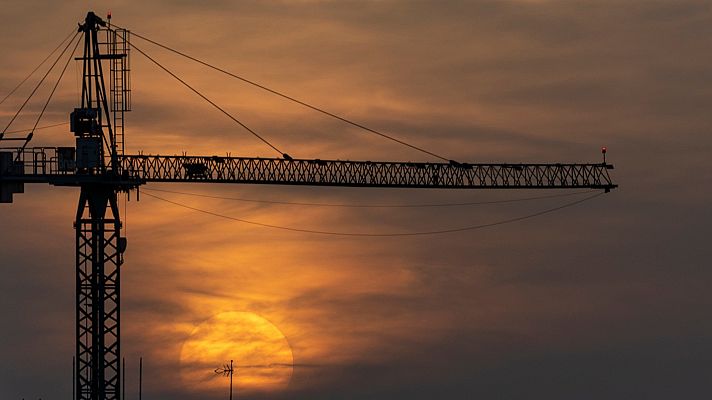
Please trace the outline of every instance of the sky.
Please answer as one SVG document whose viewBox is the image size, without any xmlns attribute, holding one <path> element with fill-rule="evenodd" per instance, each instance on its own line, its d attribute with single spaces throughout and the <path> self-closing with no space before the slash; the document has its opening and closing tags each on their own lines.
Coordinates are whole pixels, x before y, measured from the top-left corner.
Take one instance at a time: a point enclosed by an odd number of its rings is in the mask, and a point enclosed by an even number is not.
<svg viewBox="0 0 712 400">
<path fill-rule="evenodd" d="M 110 9 L 115 24 L 313 104 L 461 162 L 601 162 L 600 146 L 606 146 L 618 189 L 580 205 L 532 219 L 470 232 L 409 238 L 346 238 L 271 230 L 195 212 L 143 195 L 121 204 L 128 246 L 122 271 L 122 346 L 127 365 L 127 399 L 136 399 L 139 356 L 144 360 L 144 398 L 186 400 L 227 397 L 228 380 L 212 373 L 235 355 L 237 398 L 263 399 L 524 398 L 560 399 L 705 398 L 711 395 L 712 347 L 710 246 L 712 155 L 712 3 L 694 0 L 328 1 L 2 1 L 0 95 L 5 96 L 92 10 L 103 16 Z M 74 215 L 79 192 L 74 188 L 28 185 L 12 204 L 0 204 L 0 399 L 70 398 L 74 349 Z M 305 229 L 376 233 L 436 230 L 510 219 L 565 204 L 574 196 L 465 207 L 409 208 L 350 208 L 258 203 L 149 191 L 155 189 L 222 197 L 305 203 L 394 204 L 485 202 L 539 196 L 543 192 L 412 190 L 150 183 L 143 192 L 232 217 Z M 295 158 L 438 161 L 280 99 L 135 39 L 136 44 Z M 132 56 L 132 110 L 127 116 L 126 153 L 273 156 L 274 152 L 135 52 Z M 78 68 L 72 61 L 41 124 L 61 123 L 77 104 Z M 35 132 L 33 146 L 72 145 L 73 138 L 66 125 Z M 4 127 L 31 90 L 28 85 L 0 106 L 0 124 Z M 46 86 L 11 128 L 30 127 L 48 94 Z"/>
</svg>

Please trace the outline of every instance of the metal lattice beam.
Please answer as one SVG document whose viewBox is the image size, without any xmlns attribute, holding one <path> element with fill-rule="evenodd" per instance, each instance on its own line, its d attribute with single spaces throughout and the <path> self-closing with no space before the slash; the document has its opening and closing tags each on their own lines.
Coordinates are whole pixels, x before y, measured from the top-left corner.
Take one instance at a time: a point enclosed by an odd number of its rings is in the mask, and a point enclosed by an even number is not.
<svg viewBox="0 0 712 400">
<path fill-rule="evenodd" d="M 326 160 L 288 160 L 272 158 L 167 156 L 133 156 L 122 156 L 119 161 L 123 172 L 147 182 L 211 182 L 332 186 L 437 188 L 614 188 L 608 171 L 613 166 L 601 164 L 487 164 L 431 163 L 352 161 Z"/>
<path fill-rule="evenodd" d="M 609 190 L 616 187 L 608 171 L 614 167 L 607 163 L 587 164 L 502 164 L 428 163 L 321 160 L 204 156 L 123 155 L 118 157 L 117 183 L 129 186 L 151 182 L 188 182 L 295 185 L 372 187 L 498 189 L 544 188 L 548 189 L 589 188 Z M 84 183 L 106 178 L 81 173 L 71 168 L 61 168 L 62 160 L 58 157 L 56 148 L 29 148 L 20 155 L 22 167 L 0 172 L 0 179 L 7 182 L 44 183 L 78 186 Z"/>
<path fill-rule="evenodd" d="M 75 224 L 76 236 L 76 353 L 77 365 L 76 384 L 78 400 L 118 400 L 120 392 L 120 267 L 123 261 L 122 255 L 126 241 L 119 236 L 121 226 L 116 194 L 111 186 L 101 185 L 82 186 Z"/>
</svg>

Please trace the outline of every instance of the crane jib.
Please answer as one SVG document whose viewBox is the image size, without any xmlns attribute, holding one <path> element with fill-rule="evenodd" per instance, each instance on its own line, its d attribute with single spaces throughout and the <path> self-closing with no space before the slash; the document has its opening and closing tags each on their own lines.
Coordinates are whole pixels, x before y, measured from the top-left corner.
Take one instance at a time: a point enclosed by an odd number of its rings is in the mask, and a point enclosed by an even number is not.
<svg viewBox="0 0 712 400">
<path fill-rule="evenodd" d="M 187 182 L 335 186 L 413 188 L 450 188 L 477 189 L 538 188 L 546 189 L 567 188 L 588 188 L 609 190 L 616 187 L 609 174 L 612 165 L 604 163 L 580 164 L 488 164 L 357 161 L 309 159 L 290 159 L 247 157 L 132 155 L 118 156 L 118 171 L 96 171 L 76 161 L 77 153 L 73 148 L 28 148 L 19 154 L 9 149 L 0 152 L 7 155 L 0 177 L 4 184 L 39 183 L 68 186 L 78 186 L 88 183 L 103 183 L 128 188 L 151 182 Z"/>
<path fill-rule="evenodd" d="M 119 158 L 123 171 L 147 182 L 209 182 L 332 186 L 433 188 L 615 188 L 608 173 L 612 166 L 607 164 L 495 164 L 433 163 L 359 161 L 300 159 L 287 160 L 274 158 L 221 157 L 125 155 Z"/>
</svg>

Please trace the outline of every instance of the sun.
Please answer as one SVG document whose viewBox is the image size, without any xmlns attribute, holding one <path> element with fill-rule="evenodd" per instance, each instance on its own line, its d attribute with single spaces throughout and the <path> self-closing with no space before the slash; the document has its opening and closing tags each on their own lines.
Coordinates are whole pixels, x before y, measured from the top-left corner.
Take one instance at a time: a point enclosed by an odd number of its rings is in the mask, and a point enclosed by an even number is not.
<svg viewBox="0 0 712 400">
<path fill-rule="evenodd" d="M 266 319 L 254 313 L 232 311 L 217 314 L 194 329 L 190 336 L 183 344 L 180 356 L 180 372 L 183 383 L 189 390 L 206 394 L 227 391 L 230 380 L 214 373 L 216 369 L 233 360 L 234 364 L 233 389 L 237 393 L 271 392 L 283 390 L 288 386 L 293 371 L 293 355 L 286 337 L 276 326 Z"/>
</svg>

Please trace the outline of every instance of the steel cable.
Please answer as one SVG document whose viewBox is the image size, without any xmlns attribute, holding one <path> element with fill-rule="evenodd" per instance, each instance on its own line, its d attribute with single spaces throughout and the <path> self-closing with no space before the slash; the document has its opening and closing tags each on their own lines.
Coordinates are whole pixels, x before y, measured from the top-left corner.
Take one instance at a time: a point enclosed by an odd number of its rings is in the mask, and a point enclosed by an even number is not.
<svg viewBox="0 0 712 400">
<path fill-rule="evenodd" d="M 280 150 L 275 146 L 252 129 L 247 126 L 231 114 L 215 103 L 175 74 L 132 43 L 132 47 L 156 65 L 181 83 L 213 106 L 260 140 L 276 151 L 282 156 L 287 159 L 292 159 L 288 155 Z"/>
<path fill-rule="evenodd" d="M 62 123 L 57 123 L 48 125 L 40 126 L 33 128 L 19 129 L 11 131 L 3 132 L 6 134 L 10 134 L 26 132 L 47 129 L 64 125 L 68 125 L 70 123 L 68 122 L 60 122 Z"/>
<path fill-rule="evenodd" d="M 50 54 L 45 57 L 38 66 L 33 69 L 33 70 L 0 101 L 0 105 L 3 103 L 23 85 L 43 64 L 65 43 L 72 36 L 72 32 L 76 34 L 76 28 L 73 28 L 71 32 L 50 52 Z M 11 132 L 5 132 L 8 133 L 13 133 Z"/>
<path fill-rule="evenodd" d="M 67 43 L 67 44 L 60 54 L 49 69 L 42 78 L 25 101 L 24 101 L 19 110 L 18 110 L 2 132 L 0 132 L 0 138 L 1 140 L 7 130 L 12 124 L 39 88 L 70 46 L 74 38 Z M 78 31 L 75 35 L 75 38 L 79 33 Z"/>
<path fill-rule="evenodd" d="M 451 160 L 442 156 L 418 146 L 409 143 L 384 133 L 328 111 L 324 109 L 305 102 L 256 82 L 191 56 L 185 53 L 152 40 L 132 31 L 132 35 L 162 48 L 210 68 L 278 96 L 333 118 L 387 139 L 423 153 L 445 161 Z"/>
<path fill-rule="evenodd" d="M 350 208 L 426 208 L 449 207 L 501 204 L 513 203 L 553 198 L 568 197 L 596 192 L 598 190 L 591 190 L 579 192 L 539 196 L 500 200 L 470 202 L 448 203 L 403 204 L 355 204 L 333 203 L 292 202 L 286 201 L 255 199 L 230 197 L 209 195 L 161 189 L 154 189 L 142 188 L 143 191 L 149 191 L 177 194 L 205 198 L 255 203 L 260 203 L 280 205 L 312 206 Z"/>
<path fill-rule="evenodd" d="M 81 41 L 81 37 L 79 37 L 64 66 L 41 111 L 31 131 L 27 136 L 23 145 L 21 149 L 18 153 L 18 158 L 20 157 L 20 153 L 24 150 L 29 142 L 32 138 L 35 130 L 44 114 L 52 98 L 64 75 L 68 66 L 71 61 L 74 54 L 78 46 Z"/>
<path fill-rule="evenodd" d="M 457 228 L 428 231 L 391 233 L 369 233 L 347 232 L 338 232 L 306 229 L 289 227 L 252 221 L 234 217 L 194 207 L 167 199 L 148 193 L 144 193 L 145 195 L 186 209 L 217 217 L 257 226 L 288 231 L 322 235 L 357 237 L 395 237 L 418 236 L 434 235 L 476 230 L 520 221 L 536 217 L 547 214 L 570 207 L 593 199 L 605 193 L 600 192 L 591 196 L 555 207 L 534 213 L 514 218 L 483 224 L 466 226 Z"/>
</svg>

